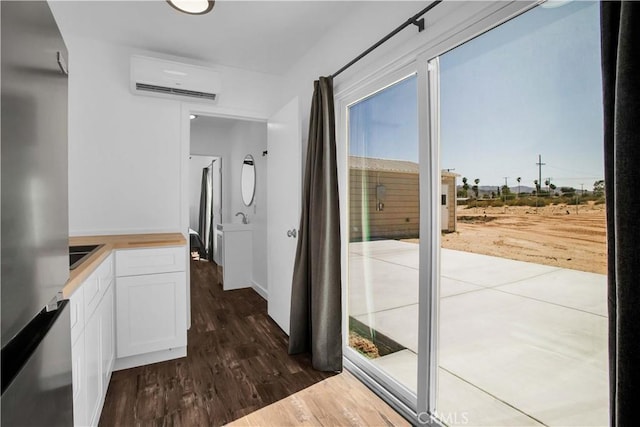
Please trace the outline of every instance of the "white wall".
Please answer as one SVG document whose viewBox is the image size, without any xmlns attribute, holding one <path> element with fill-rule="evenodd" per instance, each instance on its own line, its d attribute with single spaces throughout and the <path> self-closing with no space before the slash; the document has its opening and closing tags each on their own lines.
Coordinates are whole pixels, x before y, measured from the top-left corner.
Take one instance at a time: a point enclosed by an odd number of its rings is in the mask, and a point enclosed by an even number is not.
<svg viewBox="0 0 640 427">
<path fill-rule="evenodd" d="M 181 101 L 133 95 L 129 90 L 129 60 L 131 53 L 181 60 L 174 57 L 96 41 L 70 37 L 65 37 L 69 52 L 69 229 L 71 235 L 120 233 L 163 232 L 188 231 L 180 229 L 189 219 L 182 217 L 187 210 L 181 208 L 181 200 L 189 200 L 182 194 L 181 171 L 183 164 L 180 142 L 182 106 Z M 275 108 L 272 104 L 281 84 L 281 77 L 212 65 L 222 75 L 222 90 L 215 109 L 228 114 L 265 117 Z"/>
<path fill-rule="evenodd" d="M 267 128 L 265 122 L 240 120 L 233 120 L 233 124 L 229 127 L 229 119 L 202 116 L 191 122 L 191 153 L 201 155 L 214 155 L 222 157 L 223 222 L 238 222 L 242 219 L 234 215 L 240 211 L 246 213 L 253 230 L 253 281 L 259 286 L 267 290 L 267 273 L 266 208 L 267 188 L 266 181 L 267 161 L 268 157 L 263 157 L 261 153 L 267 149 Z M 244 158 L 247 154 L 251 154 L 254 158 L 256 170 L 256 187 L 254 200 L 250 207 L 245 206 L 242 200 L 240 183 L 241 171 Z"/>
</svg>

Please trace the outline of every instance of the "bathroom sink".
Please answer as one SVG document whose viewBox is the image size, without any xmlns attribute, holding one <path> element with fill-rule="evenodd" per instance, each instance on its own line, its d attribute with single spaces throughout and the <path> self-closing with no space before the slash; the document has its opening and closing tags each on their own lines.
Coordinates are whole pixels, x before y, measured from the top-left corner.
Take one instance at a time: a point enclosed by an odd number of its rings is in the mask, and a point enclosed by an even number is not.
<svg viewBox="0 0 640 427">
<path fill-rule="evenodd" d="M 69 246 L 69 269 L 72 270 L 76 268 L 90 256 L 98 250 L 105 245 L 83 245 L 79 246 Z"/>
</svg>

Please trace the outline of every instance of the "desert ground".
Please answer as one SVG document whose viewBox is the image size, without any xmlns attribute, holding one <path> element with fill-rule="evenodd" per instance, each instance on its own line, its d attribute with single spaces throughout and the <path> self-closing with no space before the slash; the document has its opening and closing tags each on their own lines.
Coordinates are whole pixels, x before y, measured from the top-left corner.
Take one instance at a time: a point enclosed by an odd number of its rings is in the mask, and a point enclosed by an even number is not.
<svg viewBox="0 0 640 427">
<path fill-rule="evenodd" d="M 457 232 L 442 234 L 442 247 L 452 249 L 577 270 L 602 274 L 606 274 L 606 236 L 605 205 L 591 203 L 579 206 L 555 205 L 537 208 L 523 206 L 513 207 L 466 208 L 466 206 L 457 206 Z"/>
</svg>

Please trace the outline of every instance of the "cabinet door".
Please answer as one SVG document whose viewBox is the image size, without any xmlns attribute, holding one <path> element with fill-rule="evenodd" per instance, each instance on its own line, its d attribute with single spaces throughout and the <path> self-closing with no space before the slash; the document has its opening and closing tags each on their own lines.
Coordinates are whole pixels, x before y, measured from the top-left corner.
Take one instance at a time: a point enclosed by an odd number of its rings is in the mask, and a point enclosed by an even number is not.
<svg viewBox="0 0 640 427">
<path fill-rule="evenodd" d="M 85 336 L 86 380 L 86 395 L 87 419 L 90 425 L 96 425 L 99 417 L 99 411 L 102 400 L 103 393 L 102 376 L 102 354 L 101 317 L 98 310 L 89 319 L 85 327 Z"/>
<path fill-rule="evenodd" d="M 72 347 L 72 375 L 73 397 L 73 412 L 74 426 L 87 426 L 86 384 L 86 369 L 85 350 L 84 333 L 81 333 L 77 338 Z"/>
<path fill-rule="evenodd" d="M 115 350 L 114 299 L 114 291 L 115 285 L 112 284 L 107 290 L 100 305 L 101 323 L 101 348 L 102 352 L 101 357 L 102 365 L 102 384 L 103 388 L 102 393 L 106 395 L 115 358 Z"/>
<path fill-rule="evenodd" d="M 117 358 L 186 346 L 186 322 L 187 318 L 186 309 L 186 276 L 185 272 L 181 272 L 116 278 L 116 316 Z"/>
</svg>

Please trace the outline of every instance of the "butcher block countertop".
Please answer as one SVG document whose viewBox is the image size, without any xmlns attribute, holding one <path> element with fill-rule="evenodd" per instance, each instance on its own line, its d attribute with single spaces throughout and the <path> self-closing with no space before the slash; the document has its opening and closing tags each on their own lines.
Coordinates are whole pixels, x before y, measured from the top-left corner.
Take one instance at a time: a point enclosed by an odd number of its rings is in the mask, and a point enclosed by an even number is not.
<svg viewBox="0 0 640 427">
<path fill-rule="evenodd" d="M 95 252 L 75 269 L 70 271 L 69 279 L 63 289 L 63 294 L 64 298 L 68 298 L 78 287 L 101 263 L 113 250 L 120 249 L 135 249 L 186 245 L 186 238 L 180 233 L 161 233 L 157 234 L 138 234 L 116 235 L 88 236 L 78 236 L 69 238 L 69 246 L 92 245 L 104 245 Z"/>
</svg>

